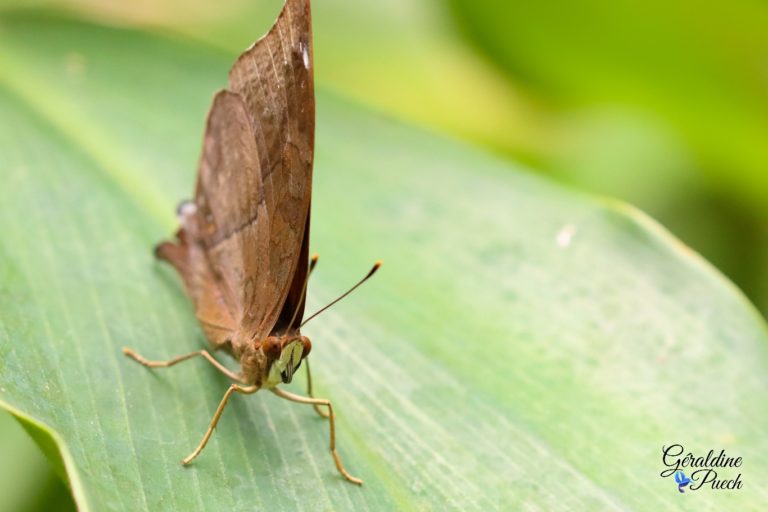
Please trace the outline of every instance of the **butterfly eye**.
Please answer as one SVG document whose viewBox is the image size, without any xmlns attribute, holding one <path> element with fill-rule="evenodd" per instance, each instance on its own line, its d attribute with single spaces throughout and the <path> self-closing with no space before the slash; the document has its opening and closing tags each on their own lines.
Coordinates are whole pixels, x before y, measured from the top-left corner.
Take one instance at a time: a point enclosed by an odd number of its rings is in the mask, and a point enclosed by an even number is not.
<svg viewBox="0 0 768 512">
<path fill-rule="evenodd" d="M 271 336 L 266 338 L 262 344 L 262 351 L 269 359 L 274 360 L 279 358 L 281 353 L 282 348 L 280 341 L 277 337 Z"/>
<path fill-rule="evenodd" d="M 307 357 L 306 356 L 310 353 L 312 346 L 311 341 L 305 336 L 300 336 L 299 340 L 302 342 L 303 348 L 302 359 Z"/>
</svg>

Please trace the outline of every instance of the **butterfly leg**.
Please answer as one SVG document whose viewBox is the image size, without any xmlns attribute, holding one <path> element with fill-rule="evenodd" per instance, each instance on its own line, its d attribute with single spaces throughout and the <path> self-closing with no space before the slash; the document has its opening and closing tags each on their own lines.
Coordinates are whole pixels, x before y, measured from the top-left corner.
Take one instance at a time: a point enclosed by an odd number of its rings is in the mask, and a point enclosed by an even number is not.
<svg viewBox="0 0 768 512">
<path fill-rule="evenodd" d="M 287 400 L 299 403 L 308 404 L 327 407 L 329 415 L 330 425 L 330 449 L 336 466 L 339 472 L 349 481 L 362 486 L 363 481 L 349 474 L 342 464 L 339 456 L 336 450 L 335 435 L 335 417 L 330 400 L 305 397 L 291 393 L 275 387 L 270 390 L 278 396 Z"/>
<path fill-rule="evenodd" d="M 311 373 L 308 358 L 303 361 L 306 366 L 307 380 L 307 393 L 310 398 L 314 398 Z M 329 412 L 321 408 L 319 404 L 316 403 L 312 405 L 314 409 L 322 418 L 329 418 L 330 416 Z"/>
<path fill-rule="evenodd" d="M 166 361 L 156 361 L 148 360 L 127 347 L 123 347 L 122 351 L 126 356 L 130 357 L 139 363 L 147 367 L 152 368 L 169 367 L 197 356 L 202 356 L 216 368 L 221 372 L 231 379 L 239 382 L 243 382 L 241 377 L 227 368 L 219 362 L 206 350 L 202 350 L 183 355 Z"/>
<path fill-rule="evenodd" d="M 244 394 L 252 394 L 259 390 L 259 386 L 240 386 L 236 384 L 232 384 L 225 393 L 217 409 L 205 434 L 197 447 L 189 456 L 182 460 L 182 464 L 186 465 L 196 458 L 204 448 L 211 436 L 232 393 L 237 392 Z"/>
</svg>

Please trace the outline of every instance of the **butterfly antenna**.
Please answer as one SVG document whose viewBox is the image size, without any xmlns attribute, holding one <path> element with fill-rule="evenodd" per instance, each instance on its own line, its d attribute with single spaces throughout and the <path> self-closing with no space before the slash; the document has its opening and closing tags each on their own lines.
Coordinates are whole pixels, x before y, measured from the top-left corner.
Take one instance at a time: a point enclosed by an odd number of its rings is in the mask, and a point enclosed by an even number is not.
<svg viewBox="0 0 768 512">
<path fill-rule="evenodd" d="M 309 278 L 315 267 L 319 258 L 318 254 L 314 254 L 311 258 L 308 271 L 304 282 L 302 287 L 301 298 L 294 311 L 290 321 L 287 325 L 289 330 L 292 325 L 293 325 L 298 313 L 304 302 L 306 297 L 306 292 L 308 285 Z"/>
<path fill-rule="evenodd" d="M 313 314 L 308 318 L 299 326 L 302 327 L 312 319 L 320 314 L 344 298 L 351 293 L 376 273 L 377 270 L 381 267 L 382 263 L 381 261 L 377 261 L 367 275 L 363 278 L 346 292 L 318 311 Z"/>
</svg>

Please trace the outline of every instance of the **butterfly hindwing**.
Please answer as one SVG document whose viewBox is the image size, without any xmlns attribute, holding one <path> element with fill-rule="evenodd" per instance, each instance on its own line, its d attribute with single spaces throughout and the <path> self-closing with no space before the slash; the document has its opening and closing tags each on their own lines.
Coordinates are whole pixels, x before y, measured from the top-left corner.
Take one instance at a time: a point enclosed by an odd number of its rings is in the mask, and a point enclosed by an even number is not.
<svg viewBox="0 0 768 512">
<path fill-rule="evenodd" d="M 264 256 L 269 253 L 269 216 L 265 199 L 257 148 L 246 105 L 239 94 L 229 91 L 221 91 L 216 95 L 208 119 L 195 199 L 197 231 L 195 236 L 205 249 L 209 265 L 219 285 L 227 307 L 238 326 L 246 322 L 263 323 L 275 300 L 272 296 L 268 261 Z M 257 318 L 244 319 L 248 314 L 261 316 Z"/>
</svg>

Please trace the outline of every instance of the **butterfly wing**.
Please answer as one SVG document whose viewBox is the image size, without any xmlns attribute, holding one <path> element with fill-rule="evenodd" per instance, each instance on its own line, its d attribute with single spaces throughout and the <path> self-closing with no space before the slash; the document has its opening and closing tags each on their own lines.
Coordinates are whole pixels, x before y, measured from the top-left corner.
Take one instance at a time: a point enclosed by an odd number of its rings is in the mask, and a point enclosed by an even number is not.
<svg viewBox="0 0 768 512">
<path fill-rule="evenodd" d="M 257 324 L 263 322 L 268 315 L 264 298 L 270 295 L 269 251 L 270 225 L 257 147 L 247 108 L 242 97 L 237 93 L 224 90 L 216 95 L 209 115 L 195 198 L 196 211 L 194 226 L 187 227 L 204 248 L 208 263 L 217 283 L 226 306 L 238 327 L 246 323 L 245 315 L 260 315 L 255 319 Z M 252 304 L 259 304 L 261 299 L 261 308 L 254 308 Z"/>
<path fill-rule="evenodd" d="M 237 330 L 255 339 L 262 339 L 275 330 L 285 328 L 296 308 L 303 308 L 303 284 L 307 272 L 311 178 L 314 144 L 314 99 L 311 48 L 311 26 L 308 0 L 288 0 L 271 30 L 238 58 L 229 75 L 230 89 L 216 94 L 208 118 L 194 204 L 180 208 L 182 226 L 177 244 L 167 242 L 158 247 L 158 255 L 172 263 L 181 274 L 209 340 L 218 346 Z M 215 332 L 205 326 L 222 327 Z"/>
<path fill-rule="evenodd" d="M 296 329 L 301 323 L 303 316 L 305 305 L 306 290 L 303 286 L 307 276 L 308 268 L 307 263 L 309 259 L 309 237 L 310 215 L 308 215 L 304 231 L 304 235 L 296 271 L 283 307 L 276 323 L 272 330 L 275 332 L 285 332 L 292 329 Z M 295 319 L 292 324 L 291 319 Z"/>
<path fill-rule="evenodd" d="M 269 224 L 256 144 L 245 103 L 238 94 L 230 91 L 220 91 L 215 97 L 208 117 L 194 202 L 183 203 L 178 210 L 181 224 L 177 243 L 166 242 L 158 246 L 157 253 L 159 257 L 172 263 L 182 276 L 189 295 L 195 305 L 196 314 L 211 342 L 217 347 L 229 340 L 242 322 L 242 316 L 257 295 L 266 295 L 269 276 L 268 260 L 264 257 L 269 251 Z"/>
<path fill-rule="evenodd" d="M 303 307 L 303 283 L 306 277 L 308 261 L 309 224 L 315 119 L 310 6 L 308 0 L 287 0 L 281 13 L 270 31 L 239 57 L 229 73 L 229 88 L 242 96 L 247 107 L 255 138 L 269 224 L 269 282 L 265 296 L 258 296 L 246 306 L 247 311 L 243 318 L 243 327 L 246 331 L 263 333 L 285 328 L 296 307 Z M 247 274 L 252 273 L 250 268 L 245 268 Z"/>
</svg>

